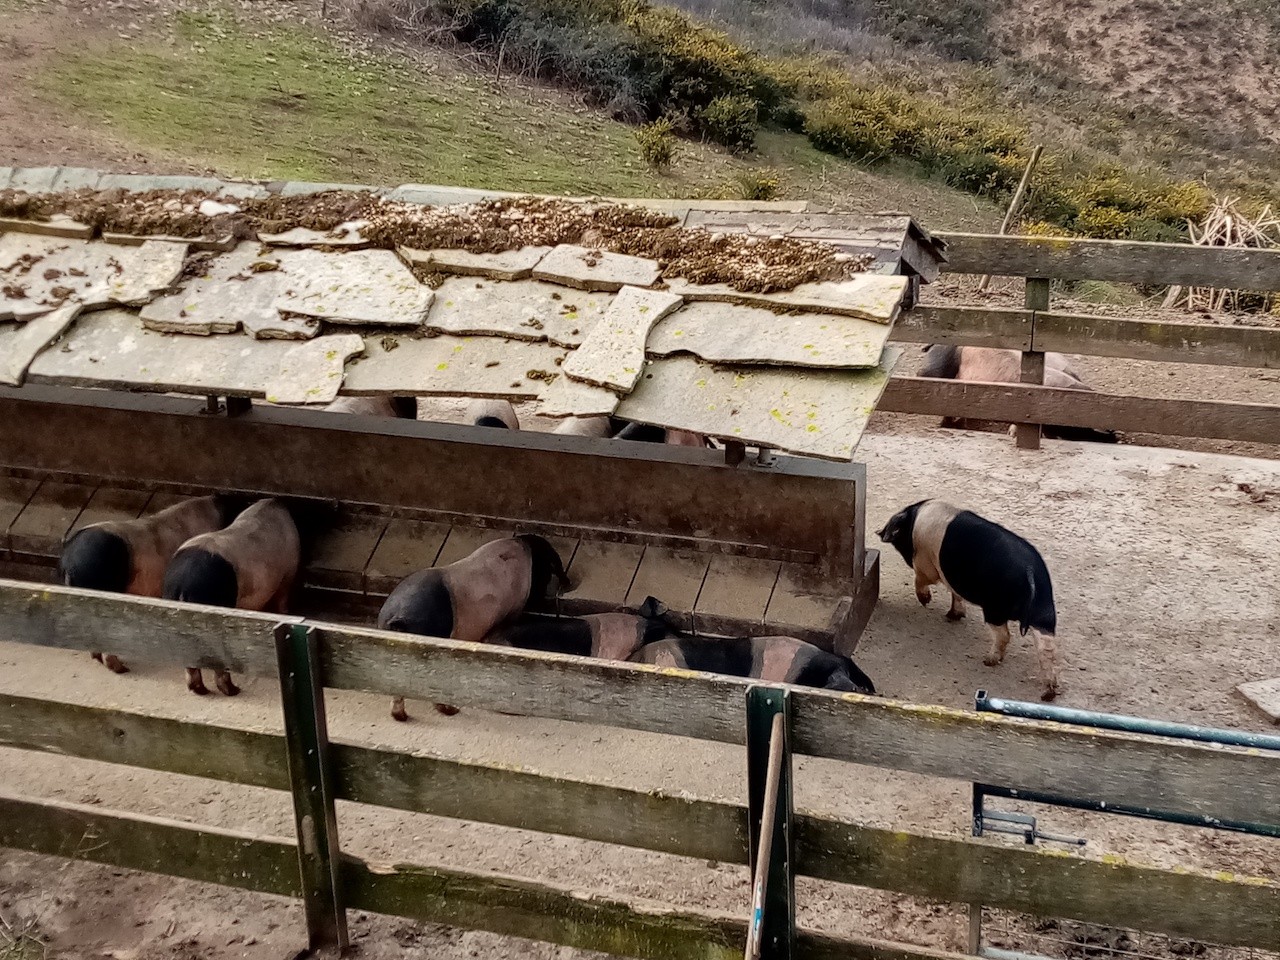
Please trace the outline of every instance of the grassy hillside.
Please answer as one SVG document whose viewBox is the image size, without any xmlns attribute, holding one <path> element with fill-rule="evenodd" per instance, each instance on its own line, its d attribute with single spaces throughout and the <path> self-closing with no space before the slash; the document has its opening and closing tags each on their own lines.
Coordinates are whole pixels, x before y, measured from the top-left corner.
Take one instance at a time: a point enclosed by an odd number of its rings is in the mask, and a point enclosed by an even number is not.
<svg viewBox="0 0 1280 960">
<path fill-rule="evenodd" d="M 779 197 L 810 199 L 857 211 L 911 210 L 938 228 L 990 229 L 1000 218 L 996 207 L 897 168 L 871 172 L 817 151 L 800 136 L 764 131 L 750 158 L 695 141 L 680 141 L 673 164 L 658 172 L 643 162 L 633 126 L 587 106 L 575 95 L 511 75 L 475 68 L 437 50 L 413 51 L 369 46 L 319 23 L 264 24 L 220 8 L 211 12 L 178 14 L 132 40 L 105 29 L 90 43 L 71 39 L 30 78 L 48 104 L 153 156 L 190 161 L 226 175 L 362 183 L 431 182 L 546 193 L 674 197 L 740 197 L 776 189 Z"/>
</svg>

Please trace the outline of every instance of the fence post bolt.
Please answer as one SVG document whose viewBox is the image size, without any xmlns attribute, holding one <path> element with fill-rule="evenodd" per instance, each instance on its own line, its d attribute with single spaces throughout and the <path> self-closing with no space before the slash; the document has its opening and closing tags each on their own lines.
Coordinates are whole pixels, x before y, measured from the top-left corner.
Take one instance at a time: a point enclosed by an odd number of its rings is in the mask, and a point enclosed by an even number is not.
<svg viewBox="0 0 1280 960">
<path fill-rule="evenodd" d="M 789 691 L 781 688 L 752 685 L 746 692 L 746 737 L 748 768 L 749 852 L 753 874 L 762 843 L 771 848 L 764 877 L 766 886 L 760 919 L 759 956 L 765 960 L 790 960 L 794 953 L 795 925 L 793 806 Z M 781 762 L 778 769 L 777 793 L 772 814 L 766 817 L 766 788 L 770 763 L 771 739 L 775 716 L 781 716 Z M 771 836 L 762 836 L 762 821 L 772 820 Z M 751 940 L 751 927 L 757 922 L 754 915 L 749 919 L 748 944 Z M 757 879 L 753 876 L 753 891 Z"/>
<path fill-rule="evenodd" d="M 306 624 L 279 624 L 274 631 L 277 654 L 291 787 L 297 832 L 300 873 L 310 949 L 344 952 L 349 944 L 345 912 L 341 897 L 340 856 L 328 746 L 327 727 L 316 630 Z"/>
<path fill-rule="evenodd" d="M 1032 312 L 1032 347 L 1034 348 L 1035 313 L 1048 310 L 1050 299 L 1050 280 L 1046 278 L 1027 278 L 1024 304 L 1026 309 Z M 1032 349 L 1021 354 L 1020 382 L 1040 385 L 1044 384 L 1045 360 L 1044 352 Z M 1015 444 L 1020 449 L 1040 449 L 1042 429 L 1040 424 L 1019 423 L 1015 425 Z"/>
</svg>

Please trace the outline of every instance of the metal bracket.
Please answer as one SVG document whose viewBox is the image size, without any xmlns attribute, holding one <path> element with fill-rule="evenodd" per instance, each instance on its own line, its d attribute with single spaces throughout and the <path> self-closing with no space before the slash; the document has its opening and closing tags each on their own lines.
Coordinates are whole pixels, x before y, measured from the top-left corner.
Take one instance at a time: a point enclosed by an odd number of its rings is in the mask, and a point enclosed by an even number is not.
<svg viewBox="0 0 1280 960">
<path fill-rule="evenodd" d="M 789 692 L 782 688 L 753 685 L 746 692 L 746 740 L 748 765 L 749 855 L 752 868 L 752 914 L 749 921 L 746 951 L 746 960 L 790 960 L 794 953 L 795 925 L 793 802 Z"/>
<path fill-rule="evenodd" d="M 982 784 L 974 784 L 973 836 L 978 837 L 988 832 L 1022 836 L 1026 844 L 1033 845 L 1039 840 L 1061 843 L 1076 846 L 1083 846 L 1087 843 L 1086 839 L 1046 833 L 1039 830 L 1036 817 L 1030 815 L 1004 811 L 986 811 L 983 807 L 983 801 L 986 791 Z"/>
<path fill-rule="evenodd" d="M 288 760 L 298 842 L 298 856 L 309 943 L 311 950 L 333 949 L 341 953 L 349 946 L 346 917 L 341 899 L 340 856 L 332 780 L 328 754 L 327 727 L 316 630 L 304 624 L 279 624 L 274 630 L 276 644 Z"/>
</svg>

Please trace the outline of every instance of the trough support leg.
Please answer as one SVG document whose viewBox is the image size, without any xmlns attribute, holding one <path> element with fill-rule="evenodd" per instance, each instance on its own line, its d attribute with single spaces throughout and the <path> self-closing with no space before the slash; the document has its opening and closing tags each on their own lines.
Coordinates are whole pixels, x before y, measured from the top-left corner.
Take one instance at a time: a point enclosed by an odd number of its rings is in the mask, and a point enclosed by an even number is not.
<svg viewBox="0 0 1280 960">
<path fill-rule="evenodd" d="M 1025 295 L 1025 308 L 1033 312 L 1032 321 L 1032 337 L 1034 346 L 1034 334 L 1035 312 L 1048 310 L 1050 298 L 1050 281 L 1046 278 L 1028 278 L 1026 282 Z M 1044 384 L 1045 356 L 1043 352 L 1035 350 L 1022 353 L 1020 377 L 1021 383 Z M 1041 425 L 1021 423 L 1015 426 L 1015 442 L 1019 449 L 1039 449 L 1041 444 Z"/>
<path fill-rule="evenodd" d="M 298 842 L 299 864 L 310 949 L 343 952 L 348 948 L 346 917 L 341 898 L 340 856 L 327 735 L 327 726 L 316 631 L 305 624 L 279 624 L 275 630 L 288 760 Z"/>
<path fill-rule="evenodd" d="M 746 692 L 750 862 L 752 866 L 752 915 L 748 924 L 747 960 L 790 960 L 794 953 L 795 933 L 794 850 L 790 710 L 789 693 L 785 689 L 755 685 Z M 761 897 L 760 882 L 765 883 Z"/>
</svg>

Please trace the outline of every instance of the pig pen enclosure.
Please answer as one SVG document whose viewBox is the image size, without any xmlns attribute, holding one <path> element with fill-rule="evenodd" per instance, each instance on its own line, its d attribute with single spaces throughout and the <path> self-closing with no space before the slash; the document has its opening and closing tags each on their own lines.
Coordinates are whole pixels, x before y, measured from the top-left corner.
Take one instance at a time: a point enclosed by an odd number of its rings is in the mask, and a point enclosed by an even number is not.
<svg viewBox="0 0 1280 960">
<path fill-rule="evenodd" d="M 849 461 L 865 417 L 834 455 L 828 430 L 820 438 L 775 416 L 776 402 L 758 403 L 768 433 L 746 437 L 801 456 L 746 451 L 719 423 L 671 419 L 695 406 L 668 401 L 660 416 L 670 426 L 702 429 L 727 441 L 724 452 L 378 420 L 253 404 L 263 378 L 215 392 L 207 382 L 143 382 L 150 361 L 99 376 L 96 347 L 124 331 L 121 310 L 46 320 L 44 331 L 0 323 L 0 338 L 46 338 L 23 366 L 24 386 L 0 389 L 7 573 L 23 580 L 0 582 L 0 634 L 7 641 L 80 651 L 107 648 L 140 661 L 227 666 L 285 704 L 284 732 L 246 698 L 172 716 L 110 691 L 72 704 L 44 684 L 0 695 L 0 744 L 30 755 L 33 782 L 48 783 L 42 760 L 205 778 L 242 802 L 238 827 L 130 812 L 96 794 L 56 800 L 17 796 L 0 799 L 0 847 L 152 872 L 303 901 L 280 909 L 293 920 L 282 941 L 302 946 L 301 916 L 314 946 L 340 942 L 347 910 L 447 924 L 585 949 L 645 957 L 741 956 L 747 933 L 742 867 L 760 850 L 757 834 L 773 712 L 784 716 L 785 749 L 765 913 L 765 956 L 945 958 L 949 950 L 886 941 L 900 902 L 962 904 L 960 940 L 929 934 L 930 907 L 916 908 L 926 943 L 1006 959 L 1010 948 L 1068 957 L 1265 955 L 1280 948 L 1280 894 L 1267 854 L 1271 841 L 1252 841 L 1238 829 L 1273 836 L 1280 822 L 1280 755 L 1271 742 L 1198 743 L 1187 730 L 1133 732 L 384 634 L 352 622 L 408 571 L 449 560 L 512 528 L 549 534 L 569 559 L 575 590 L 561 600 L 559 613 L 616 609 L 659 594 L 687 629 L 719 635 L 784 632 L 853 652 L 873 614 L 881 559 L 865 543 L 866 469 Z M 175 495 L 216 489 L 288 494 L 341 501 L 339 525 L 307 568 L 307 613 L 290 618 L 131 599 L 32 583 L 46 578 L 62 535 L 77 525 L 152 511 Z M 1039 829 L 1035 845 L 931 830 L 912 799 L 897 804 L 898 815 L 872 814 L 856 796 L 884 798 L 887 782 L 920 797 L 950 783 L 980 784 L 990 794 L 1066 800 L 1157 814 L 1175 824 L 1221 822 L 1229 873 L 1186 854 L 1188 827 L 1168 826 L 1173 851 L 1142 846 L 1152 866 L 1113 853 L 1102 858 L 1071 856 Z M 449 729 L 431 721 L 386 733 L 371 718 L 351 737 L 349 706 L 369 693 L 448 701 L 485 719 L 479 736 L 522 740 L 546 759 L 549 742 L 618 767 L 549 774 L 520 754 L 477 760 L 448 749 Z M 1055 320 L 1028 299 L 1028 310 L 898 314 L 892 301 L 884 331 L 894 339 L 986 343 L 992 324 L 1031 355 Z M 908 275 L 893 295 L 909 304 L 920 279 L 937 273 L 939 249 L 907 221 L 845 229 L 845 251 L 877 251 L 882 276 Z M 924 390 L 1012 419 L 1061 411 L 1052 405 L 1017 407 L 1008 387 L 889 382 L 886 401 L 910 405 Z M 542 354 L 498 375 L 483 357 L 468 375 L 489 379 L 516 399 L 543 398 L 558 348 L 549 337 L 509 342 Z M 363 392 L 429 393 L 421 384 L 372 383 L 390 360 L 430 350 L 434 367 L 451 364 L 454 331 L 391 348 L 379 337 L 365 347 L 384 365 L 365 365 Z M 487 842 L 450 832 L 448 866 L 397 855 L 396 830 L 436 861 L 421 815 L 498 830 Z M 1275 420 L 1263 406 L 1160 421 L 1177 429 L 1246 430 L 1251 439 Z M 1209 335 L 1214 363 L 1233 351 L 1275 367 L 1276 331 L 1223 331 Z M 633 861 L 653 882 L 585 894 L 586 859 L 612 872 Z M 770 211 L 684 213 L 716 228 L 779 233 Z M 475 278 L 464 256 L 427 260 L 461 294 L 493 279 Z M 255 956 L 244 943 L 174 944 L 154 956 Z M 820 780 L 821 792 L 853 794 L 838 814 L 807 811 L 815 805 L 795 772 Z M 663 406 L 634 391 L 613 410 L 641 421 Z M 221 393 L 224 403 L 127 394 L 121 388 Z M 855 934 L 818 909 L 823 904 L 863 904 Z M 1134 349 L 1136 333 L 1114 322 L 1090 342 Z M 676 355 L 650 356 L 669 388 L 679 381 Z M 521 852 L 530 843 L 564 862 L 550 871 Z M 868 374 L 847 371 L 836 395 L 846 403 Z M 1106 423 L 1109 398 L 1072 417 Z M 584 413 L 600 396 L 550 398 Z M 1137 349 L 1175 351 L 1164 331 Z M 882 340 L 861 349 L 888 372 Z M 1105 826 L 1089 833 L 1125 850 L 1123 838 Z M 328 737 L 329 713 L 343 711 L 342 735 Z M 832 228 L 806 215 L 790 231 Z M 198 309 L 157 322 L 204 322 Z M 186 370 L 223 375 L 206 357 Z M 873 407 L 883 378 L 859 396 Z M 542 719 L 503 726 L 502 713 Z M 413 941 L 420 947 L 453 949 L 448 940 Z M 436 747 L 422 756 L 413 726 Z M 1052 825 L 1077 822 L 1035 808 Z"/>
</svg>

